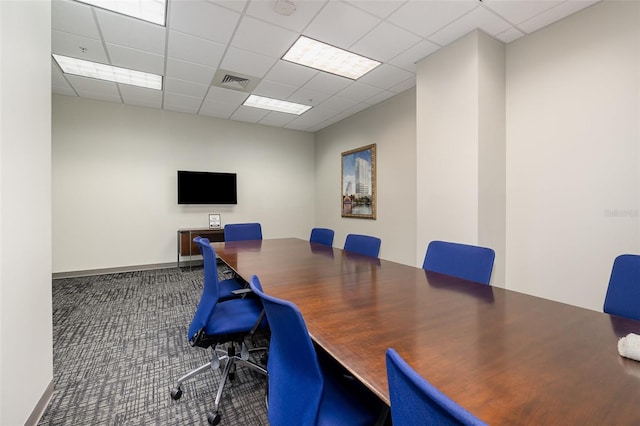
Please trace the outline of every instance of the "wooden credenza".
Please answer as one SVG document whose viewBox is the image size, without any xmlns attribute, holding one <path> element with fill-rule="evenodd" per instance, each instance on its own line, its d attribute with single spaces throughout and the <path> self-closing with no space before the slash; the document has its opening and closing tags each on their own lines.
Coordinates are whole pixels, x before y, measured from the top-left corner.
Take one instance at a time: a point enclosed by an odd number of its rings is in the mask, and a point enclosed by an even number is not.
<svg viewBox="0 0 640 426">
<path fill-rule="evenodd" d="M 211 242 L 224 242 L 224 229 L 193 228 L 195 229 L 178 229 L 177 234 L 177 267 L 180 268 L 180 260 L 181 256 L 188 256 L 190 266 L 192 260 L 192 256 L 201 254 L 198 246 L 192 241 L 195 237 L 199 236 L 207 238 Z"/>
</svg>

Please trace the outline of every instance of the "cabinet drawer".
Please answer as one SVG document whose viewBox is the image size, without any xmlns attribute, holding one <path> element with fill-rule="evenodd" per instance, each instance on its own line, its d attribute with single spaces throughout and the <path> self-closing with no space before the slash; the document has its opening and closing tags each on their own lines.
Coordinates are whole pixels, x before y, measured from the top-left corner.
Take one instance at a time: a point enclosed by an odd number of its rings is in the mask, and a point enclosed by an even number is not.
<svg viewBox="0 0 640 426">
<path fill-rule="evenodd" d="M 211 242 L 224 242 L 224 233 L 223 229 L 202 229 L 204 230 L 179 231 L 180 235 L 180 243 L 179 252 L 181 256 L 197 255 L 201 254 L 199 248 L 193 241 L 195 237 L 199 236 L 207 238 Z"/>
</svg>

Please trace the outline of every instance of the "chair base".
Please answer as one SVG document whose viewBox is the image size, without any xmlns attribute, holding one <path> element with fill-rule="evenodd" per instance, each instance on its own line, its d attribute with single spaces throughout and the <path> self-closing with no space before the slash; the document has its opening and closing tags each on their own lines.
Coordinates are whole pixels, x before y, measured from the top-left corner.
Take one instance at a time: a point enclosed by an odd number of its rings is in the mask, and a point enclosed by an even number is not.
<svg viewBox="0 0 640 426">
<path fill-rule="evenodd" d="M 268 375 L 267 370 L 263 367 L 249 360 L 250 354 L 255 352 L 266 351 L 263 347 L 248 349 L 245 343 L 242 341 L 240 354 L 236 354 L 236 350 L 234 342 L 229 342 L 225 350 L 218 347 L 212 347 L 213 352 L 213 356 L 210 362 L 199 367 L 187 373 L 178 379 L 176 385 L 172 388 L 170 393 L 172 399 L 177 400 L 181 398 L 182 394 L 181 386 L 187 380 L 208 370 L 218 370 L 223 362 L 224 365 L 214 403 L 214 409 L 206 415 L 209 424 L 214 425 L 218 424 L 221 419 L 219 407 L 222 396 L 227 380 L 233 380 L 235 375 L 236 367 L 238 365 L 247 367 L 266 376 Z"/>
</svg>

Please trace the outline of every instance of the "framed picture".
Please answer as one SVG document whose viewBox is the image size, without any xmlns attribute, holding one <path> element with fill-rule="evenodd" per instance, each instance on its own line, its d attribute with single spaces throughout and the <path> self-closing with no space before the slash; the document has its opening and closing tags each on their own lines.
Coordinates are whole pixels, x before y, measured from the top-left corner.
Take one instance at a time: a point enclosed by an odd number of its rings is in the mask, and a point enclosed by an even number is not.
<svg viewBox="0 0 640 426">
<path fill-rule="evenodd" d="M 220 214 L 209 214 L 209 229 L 220 229 L 221 227 L 221 218 Z"/>
<path fill-rule="evenodd" d="M 341 205 L 342 217 L 347 217 L 371 219 L 376 219 L 376 145 L 372 144 L 342 153 Z"/>
</svg>

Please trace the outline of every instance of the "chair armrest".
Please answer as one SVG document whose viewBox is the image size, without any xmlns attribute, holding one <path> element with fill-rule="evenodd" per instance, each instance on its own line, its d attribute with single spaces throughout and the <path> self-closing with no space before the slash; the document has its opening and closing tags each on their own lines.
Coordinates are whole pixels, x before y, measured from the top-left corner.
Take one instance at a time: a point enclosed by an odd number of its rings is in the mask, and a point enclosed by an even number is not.
<svg viewBox="0 0 640 426">
<path fill-rule="evenodd" d="M 243 289 L 239 289 L 231 291 L 232 294 L 237 295 L 242 295 L 250 293 L 252 293 L 252 290 L 249 288 L 241 288 Z"/>
</svg>

